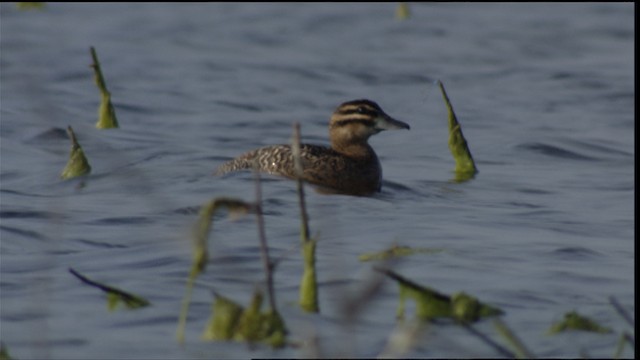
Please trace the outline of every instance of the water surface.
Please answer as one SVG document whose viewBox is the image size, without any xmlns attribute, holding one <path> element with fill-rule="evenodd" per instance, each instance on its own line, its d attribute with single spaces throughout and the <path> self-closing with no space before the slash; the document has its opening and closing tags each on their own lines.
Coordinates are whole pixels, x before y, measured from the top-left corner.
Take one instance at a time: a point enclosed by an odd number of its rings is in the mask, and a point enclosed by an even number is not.
<svg viewBox="0 0 640 360">
<path fill-rule="evenodd" d="M 405 258 L 395 270 L 443 293 L 464 291 L 505 310 L 504 320 L 537 355 L 546 357 L 613 356 L 620 332 L 630 330 L 607 301 L 613 295 L 634 315 L 634 41 L 633 4 L 411 4 L 412 17 L 405 21 L 394 20 L 394 4 L 47 4 L 42 11 L 18 11 L 14 4 L 1 4 L 0 110 L 1 188 L 0 337 L 15 358 L 202 358 L 297 357 L 315 354 L 309 347 L 274 350 L 234 343 L 202 343 L 199 336 L 209 315 L 212 289 L 244 303 L 263 280 L 255 224 L 251 217 L 232 222 L 218 216 L 212 234 L 212 259 L 194 294 L 184 348 L 174 341 L 178 313 L 191 258 L 189 231 L 201 203 L 222 195 L 254 200 L 253 177 L 248 172 L 215 179 L 210 173 L 222 162 L 257 146 L 289 142 L 293 120 L 301 122 L 303 141 L 326 144 L 329 113 L 341 102 L 361 98 L 374 99 L 392 116 L 411 124 L 411 131 L 384 132 L 370 139 L 382 162 L 385 180 L 382 193 L 373 197 L 327 196 L 307 190 L 311 232 L 319 234 L 318 261 L 321 314 L 308 316 L 294 306 L 302 264 L 297 254 L 299 220 L 294 182 L 266 177 L 263 189 L 267 237 L 274 257 L 285 257 L 276 271 L 277 301 L 295 341 L 306 341 L 317 335 L 322 356 L 377 356 L 396 325 L 397 288 L 389 281 L 350 328 L 343 325 L 342 303 L 367 282 L 373 265 L 356 260 L 361 253 L 381 250 L 393 244 L 441 249 L 438 253 Z M 494 357 L 495 351 L 457 326 L 447 323 L 429 327 L 406 357 Z M 434 80 L 443 80 L 481 173 L 471 182 L 452 183 L 453 161 L 447 147 L 446 110 Z M 154 305 L 138 311 L 107 312 L 103 294 L 80 283 L 66 271 L 70 266 L 90 277 L 147 297 Z M 94 128 L 99 98 L 90 70 L 89 46 L 96 47 L 122 128 L 100 132 Z M 550 338 L 544 332 L 566 312 L 574 309 L 615 330 L 614 334 L 569 333 Z M 69 153 L 66 125 L 72 125 L 94 170 L 83 182 L 58 179 Z M 490 320 L 477 324 L 477 329 L 499 340 Z"/>
</svg>

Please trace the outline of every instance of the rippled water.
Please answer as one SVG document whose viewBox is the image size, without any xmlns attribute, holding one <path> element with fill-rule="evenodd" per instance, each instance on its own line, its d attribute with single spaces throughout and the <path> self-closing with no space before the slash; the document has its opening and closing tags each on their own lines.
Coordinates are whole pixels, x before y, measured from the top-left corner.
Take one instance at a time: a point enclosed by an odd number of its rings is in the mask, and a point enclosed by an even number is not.
<svg viewBox="0 0 640 360">
<path fill-rule="evenodd" d="M 317 335 L 322 355 L 376 356 L 396 324 L 397 288 L 390 281 L 350 328 L 343 326 L 341 308 L 348 294 L 353 294 L 370 278 L 371 263 L 360 263 L 356 256 L 396 244 L 444 250 L 438 253 L 405 258 L 395 270 L 444 293 L 464 291 L 507 311 L 503 319 L 535 354 L 546 357 L 613 356 L 620 332 L 630 330 L 607 301 L 613 295 L 634 315 L 634 44 L 633 4 L 411 4 L 412 17 L 405 21 L 394 20 L 395 4 L 47 4 L 43 10 L 18 11 L 13 3 L 0 5 L 1 225 L 0 338 L 15 358 L 198 358 L 295 357 L 314 354 L 309 347 L 276 351 L 233 343 L 204 343 L 198 339 L 210 312 L 211 289 L 243 302 L 263 279 L 254 220 L 249 217 L 233 222 L 216 217 L 210 266 L 194 293 L 184 348 L 173 340 L 190 257 L 189 229 L 201 204 L 218 195 L 254 200 L 253 178 L 248 172 L 216 179 L 210 174 L 221 162 L 257 146 L 289 142 L 293 120 L 302 123 L 303 141 L 326 144 L 328 115 L 340 102 L 360 98 L 374 99 L 391 115 L 411 124 L 411 131 L 384 132 L 371 140 L 382 162 L 385 180 L 382 193 L 370 198 L 321 195 L 307 190 L 312 232 L 319 234 L 318 262 L 321 314 L 311 317 L 294 307 L 302 264 L 295 249 L 300 238 L 295 184 L 268 176 L 263 183 L 268 242 L 275 257 L 284 257 L 276 272 L 277 300 L 295 341 L 306 341 Z M 498 355 L 490 348 L 455 325 L 429 326 L 408 357 L 469 357 Z M 443 80 L 481 172 L 472 182 L 451 183 L 453 164 L 447 145 L 446 112 L 434 80 Z M 146 296 L 154 305 L 138 311 L 106 312 L 103 294 L 82 284 L 66 271 L 70 266 L 94 279 Z M 122 129 L 100 132 L 94 128 L 99 97 L 90 68 L 89 46 L 96 46 Z M 544 334 L 551 324 L 573 308 L 616 330 L 612 335 L 573 333 L 550 337 Z M 94 169 L 83 183 L 58 179 L 69 153 L 66 125 L 72 125 Z M 490 320 L 477 324 L 477 329 L 500 340 Z"/>
</svg>

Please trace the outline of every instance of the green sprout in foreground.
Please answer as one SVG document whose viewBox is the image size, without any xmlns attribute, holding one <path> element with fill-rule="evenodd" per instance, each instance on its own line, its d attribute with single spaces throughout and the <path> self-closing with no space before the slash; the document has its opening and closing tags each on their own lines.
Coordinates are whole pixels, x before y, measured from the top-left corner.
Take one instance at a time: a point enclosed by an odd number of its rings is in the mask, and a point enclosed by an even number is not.
<svg viewBox="0 0 640 360">
<path fill-rule="evenodd" d="M 74 132 L 70 125 L 69 127 L 68 125 L 67 132 L 71 140 L 72 145 L 69 159 L 66 165 L 61 174 L 61 178 L 66 180 L 75 177 L 84 175 L 89 174 L 91 170 L 91 166 L 90 166 L 82 148 L 78 142 Z"/>
<path fill-rule="evenodd" d="M 177 338 L 180 343 L 184 342 L 184 336 L 188 311 L 194 282 L 197 276 L 205 270 L 208 260 L 207 241 L 213 224 L 212 217 L 220 209 L 227 209 L 231 216 L 253 212 L 257 215 L 258 231 L 268 294 L 268 309 L 264 312 L 260 311 L 262 303 L 262 293 L 255 293 L 250 306 L 246 309 L 232 301 L 217 294 L 213 306 L 211 319 L 203 335 L 205 340 L 227 340 L 232 339 L 240 341 L 255 342 L 259 341 L 267 343 L 274 347 L 280 347 L 285 345 L 287 330 L 281 317 L 276 309 L 273 285 L 273 272 L 275 265 L 269 258 L 264 229 L 264 223 L 261 206 L 261 196 L 259 175 L 256 171 L 256 203 L 251 203 L 229 198 L 217 198 L 208 202 L 201 207 L 198 221 L 194 229 L 194 250 L 191 270 L 188 277 L 186 290 L 179 318 L 177 333 Z"/>
<path fill-rule="evenodd" d="M 283 322 L 278 313 L 270 310 L 264 312 L 260 312 L 263 296 L 258 290 L 253 295 L 250 305 L 246 308 L 227 298 L 215 293 L 215 300 L 212 306 L 212 315 L 205 328 L 202 338 L 210 341 L 227 340 L 246 341 L 250 343 L 261 341 L 266 343 L 274 347 L 281 347 L 285 345 L 286 333 L 287 332 Z"/>
<path fill-rule="evenodd" d="M 203 205 L 200 210 L 198 220 L 193 229 L 193 251 L 192 266 L 188 276 L 185 294 L 182 304 L 177 333 L 177 338 L 179 342 L 183 342 L 187 315 L 189 307 L 193 285 L 197 276 L 205 270 L 209 257 L 207 242 L 213 223 L 212 217 L 219 209 L 227 209 L 231 217 L 237 216 L 245 214 L 254 209 L 253 205 L 240 200 L 229 198 L 216 198 Z"/>
</svg>

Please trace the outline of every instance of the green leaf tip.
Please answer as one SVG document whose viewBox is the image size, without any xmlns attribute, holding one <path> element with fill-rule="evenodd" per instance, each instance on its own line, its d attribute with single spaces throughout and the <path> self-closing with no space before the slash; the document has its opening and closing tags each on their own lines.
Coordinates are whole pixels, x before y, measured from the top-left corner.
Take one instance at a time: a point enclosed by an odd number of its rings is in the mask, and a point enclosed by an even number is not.
<svg viewBox="0 0 640 360">
<path fill-rule="evenodd" d="M 454 158 L 456 164 L 455 169 L 455 180 L 460 182 L 472 179 L 478 171 L 470 151 L 466 140 L 462 132 L 461 126 L 458 121 L 446 91 L 442 82 L 438 81 L 439 86 L 448 111 L 449 139 L 448 143 L 450 151 Z"/>
<path fill-rule="evenodd" d="M 119 304 L 123 304 L 128 309 L 135 309 L 145 307 L 150 305 L 150 302 L 144 298 L 119 289 L 115 287 L 92 280 L 76 271 L 72 268 L 69 268 L 69 272 L 84 283 L 90 286 L 98 288 L 107 294 L 107 306 L 110 311 L 117 309 Z"/>
<path fill-rule="evenodd" d="M 119 125 L 115 113 L 114 107 L 111 101 L 111 94 L 107 89 L 106 84 L 97 55 L 94 47 L 90 47 L 90 50 L 93 62 L 91 66 L 93 68 L 95 81 L 100 91 L 101 96 L 101 100 L 98 111 L 98 121 L 95 126 L 99 129 L 119 128 Z"/>
<path fill-rule="evenodd" d="M 76 136 L 71 126 L 68 126 L 67 131 L 70 138 L 72 144 L 69 159 L 66 165 L 61 174 L 61 178 L 66 180 L 71 178 L 80 176 L 88 174 L 91 172 L 91 167 L 80 145 L 77 140 Z"/>
<path fill-rule="evenodd" d="M 304 266 L 299 291 L 299 303 L 302 309 L 307 312 L 315 313 L 319 312 L 317 281 L 317 276 L 315 263 L 315 259 L 317 240 L 312 238 L 302 244 L 302 251 Z"/>
<path fill-rule="evenodd" d="M 566 313 L 563 320 L 553 324 L 549 330 L 548 329 L 548 334 L 552 335 L 561 332 L 571 330 L 577 330 L 593 332 L 600 333 L 609 333 L 613 331 L 610 328 L 604 327 L 599 324 L 593 320 L 589 318 L 579 314 L 575 310 L 570 312 Z"/>
</svg>

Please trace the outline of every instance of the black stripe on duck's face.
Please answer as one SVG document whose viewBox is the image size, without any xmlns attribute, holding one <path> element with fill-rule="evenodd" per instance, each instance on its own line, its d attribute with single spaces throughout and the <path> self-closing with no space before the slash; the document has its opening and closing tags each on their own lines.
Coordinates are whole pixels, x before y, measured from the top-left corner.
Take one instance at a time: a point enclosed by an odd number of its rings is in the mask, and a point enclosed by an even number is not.
<svg viewBox="0 0 640 360">
<path fill-rule="evenodd" d="M 332 127 L 340 127 L 349 125 L 354 124 L 358 124 L 362 125 L 366 127 L 373 128 L 375 127 L 375 122 L 370 119 L 347 118 L 343 119 L 337 120 L 332 123 Z"/>
<path fill-rule="evenodd" d="M 383 130 L 398 129 L 410 129 L 409 125 L 401 121 L 395 119 L 386 114 L 377 103 L 365 99 L 363 100 L 357 100 L 346 102 L 339 106 L 332 117 L 331 126 L 332 128 L 355 124 L 359 124 L 371 129 L 376 133 Z"/>
</svg>

